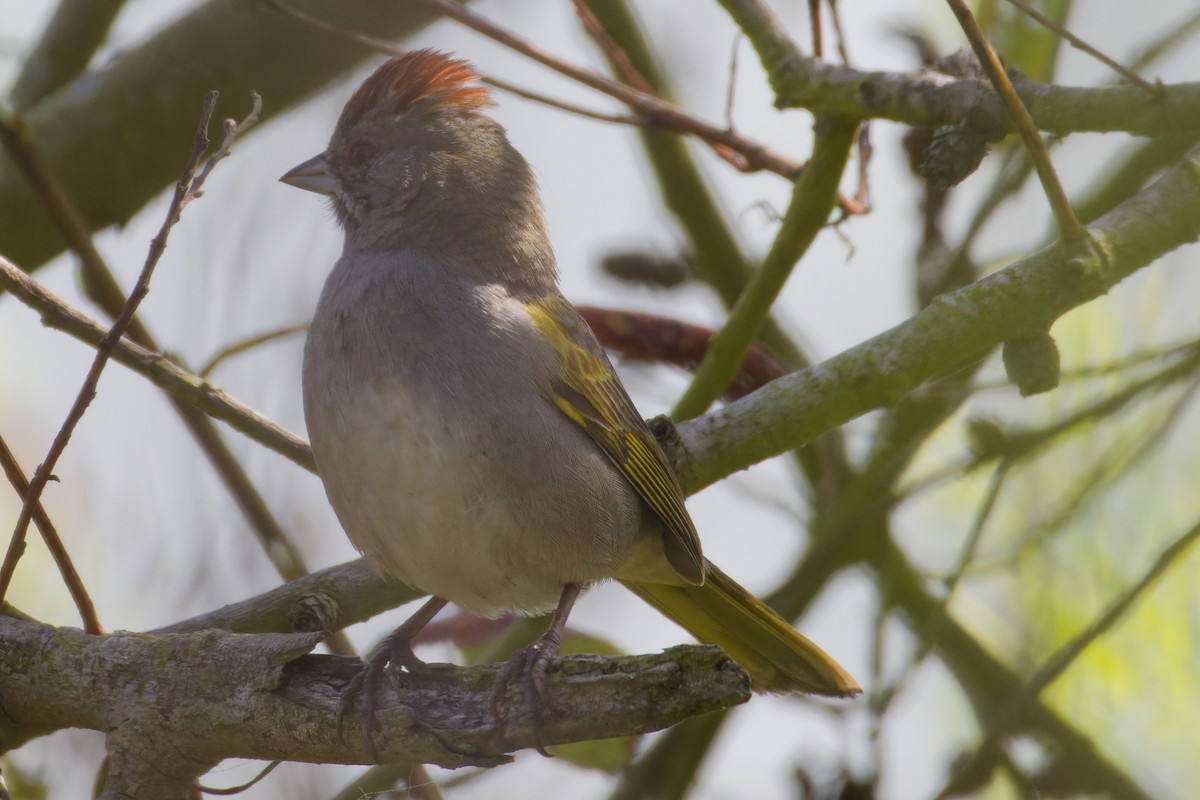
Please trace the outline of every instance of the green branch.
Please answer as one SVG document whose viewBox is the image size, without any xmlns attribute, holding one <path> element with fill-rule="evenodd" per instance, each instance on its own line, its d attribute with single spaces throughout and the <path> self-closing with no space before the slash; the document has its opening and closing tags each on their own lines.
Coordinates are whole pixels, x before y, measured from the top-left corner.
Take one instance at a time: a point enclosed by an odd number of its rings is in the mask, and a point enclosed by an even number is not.
<svg viewBox="0 0 1200 800">
<path fill-rule="evenodd" d="M 840 119 L 818 120 L 813 154 L 796 183 L 779 231 L 760 268 L 739 297 L 726 323 L 713 339 L 704 359 L 696 370 L 692 382 L 673 410 L 672 416 L 678 420 L 691 418 L 703 413 L 735 376 L 748 347 L 757 337 L 767 319 L 771 308 L 796 264 L 824 226 L 836 203 L 839 183 L 847 161 L 857 128 L 856 120 Z"/>
<path fill-rule="evenodd" d="M 810 58 L 800 52 L 762 0 L 719 0 L 753 44 L 768 75 L 779 108 L 806 108 L 820 114 L 887 119 L 912 125 L 934 127 L 970 121 L 988 129 L 1009 130 L 1001 102 L 987 81 L 942 75 L 860 71 Z M 1037 128 L 1052 133 L 1121 131 L 1147 136 L 1200 131 L 1200 82 L 1164 85 L 1158 98 L 1136 86 L 1062 87 L 1019 78 L 1013 81 Z"/>
</svg>

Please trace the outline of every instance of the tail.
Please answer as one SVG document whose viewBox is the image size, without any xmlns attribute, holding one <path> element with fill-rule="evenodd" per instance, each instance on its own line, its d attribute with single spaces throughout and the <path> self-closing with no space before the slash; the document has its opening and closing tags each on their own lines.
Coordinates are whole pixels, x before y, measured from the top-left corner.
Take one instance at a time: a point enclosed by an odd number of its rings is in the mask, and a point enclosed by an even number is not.
<svg viewBox="0 0 1200 800">
<path fill-rule="evenodd" d="M 859 694 L 861 689 L 854 679 L 827 654 L 797 631 L 764 603 L 710 563 L 706 562 L 705 583 L 700 586 L 690 585 L 680 586 L 622 581 L 627 588 L 701 641 L 719 646 L 748 672 L 757 691 L 774 692 L 803 692 L 827 696 L 846 697 Z"/>
</svg>

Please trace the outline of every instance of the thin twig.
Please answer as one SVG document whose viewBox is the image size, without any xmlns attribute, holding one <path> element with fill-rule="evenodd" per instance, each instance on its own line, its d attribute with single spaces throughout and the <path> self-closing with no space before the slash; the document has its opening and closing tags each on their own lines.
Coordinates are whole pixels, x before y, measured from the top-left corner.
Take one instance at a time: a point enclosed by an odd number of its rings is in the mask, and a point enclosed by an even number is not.
<svg viewBox="0 0 1200 800">
<path fill-rule="evenodd" d="M 625 51 L 608 33 L 601 24 L 595 14 L 583 0 L 573 0 L 573 5 L 585 31 L 601 51 L 609 62 L 619 78 L 627 85 L 641 92 L 661 98 L 656 90 L 634 65 Z"/>
<path fill-rule="evenodd" d="M 515 85 L 492 75 L 481 74 L 480 82 L 516 96 L 565 112 L 609 123 L 643 127 L 649 124 L 647 120 L 634 116 L 602 112 L 550 97 Z M 265 5 L 314 28 L 341 36 L 378 52 L 398 56 L 409 51 L 389 41 L 340 27 L 290 6 L 281 5 L 273 0 L 258 0 Z"/>
<path fill-rule="evenodd" d="M 233 357 L 243 354 L 264 344 L 304 332 L 308 329 L 308 324 L 299 324 L 279 328 L 238 340 L 222 348 L 215 354 L 199 369 L 197 374 L 207 379 L 218 366 Z"/>
<path fill-rule="evenodd" d="M 731 130 L 734 128 L 733 117 L 736 92 L 736 80 L 738 69 L 738 60 L 740 48 L 744 35 L 740 29 L 735 35 L 730 55 L 729 68 L 729 73 L 726 90 L 725 107 L 725 123 L 727 128 Z"/>
<path fill-rule="evenodd" d="M 841 21 L 837 0 L 827 0 L 830 10 L 830 18 L 837 40 L 837 47 L 840 61 L 843 65 L 850 66 L 846 38 Z"/>
<path fill-rule="evenodd" d="M 189 202 L 202 195 L 202 187 L 216 165 L 230 154 L 232 146 L 243 132 L 260 119 L 262 108 L 262 98 L 257 92 L 251 91 L 251 112 L 239 123 L 232 119 L 225 119 L 222 124 L 225 135 L 220 146 L 206 161 L 200 172 L 194 179 L 187 193 L 180 203 L 175 220 L 178 221 L 178 215 Z M 162 233 L 165 246 L 166 229 Z"/>
<path fill-rule="evenodd" d="M 549 54 L 509 31 L 503 29 L 451 0 L 416 0 L 422 4 L 574 80 L 621 101 L 639 113 L 640 117 L 629 119 L 631 123 L 655 126 L 696 135 L 707 141 L 723 145 L 742 156 L 734 167 L 747 172 L 765 170 L 793 179 L 803 165 L 732 132 L 720 129 L 688 114 L 660 97 L 633 89 L 597 73 L 576 66 Z M 284 12 L 302 21 L 355 39 L 385 52 L 398 52 L 394 45 L 378 42 L 338 28 L 270 0 L 259 0 L 271 7 Z"/>
<path fill-rule="evenodd" d="M 510 83 L 494 76 L 482 76 L 481 82 L 518 97 L 568 113 L 597 121 L 634 127 L 648 127 L 648 121 L 636 116 L 603 112 L 551 97 Z M 398 48 L 393 52 L 400 52 Z"/>
<path fill-rule="evenodd" d="M 137 307 L 148 292 L 150 277 L 165 248 L 168 234 L 178 218 L 180 209 L 192 188 L 189 184 L 199 161 L 209 144 L 207 130 L 217 99 L 217 92 L 208 92 L 202 105 L 201 117 L 192 151 L 181 179 L 178 183 L 163 226 L 152 241 L 149 253 L 135 286 L 122 312 L 97 349 L 96 355 L 73 405 L 67 417 L 55 438 L 46 457 L 33 474 L 13 535 L 14 540 L 23 540 L 35 508 L 57 462 L 67 445 L 73 432 L 96 394 L 99 379 L 116 345 L 128 327 Z"/>
<path fill-rule="evenodd" d="M 1039 24 L 1050 30 L 1076 48 L 1090 55 L 1116 72 L 1129 81 L 1156 97 L 1162 97 L 1163 87 L 1143 79 L 1135 72 L 1125 67 L 1075 35 L 1059 23 L 1043 14 L 1023 0 L 1006 0 L 1012 5 Z"/>
<path fill-rule="evenodd" d="M 808 7 L 811 31 L 811 37 L 813 52 L 813 57 L 817 59 L 822 59 L 824 55 L 820 4 L 820 0 L 808 0 Z"/>
<path fill-rule="evenodd" d="M 709 142 L 723 145 L 739 154 L 742 158 L 733 165 L 742 171 L 767 170 L 792 179 L 803 166 L 733 132 L 717 128 L 690 115 L 654 94 L 639 91 L 600 74 L 577 66 L 550 54 L 508 30 L 504 29 L 453 0 L 416 0 L 421 4 L 448 17 L 565 76 L 619 100 L 661 127 L 694 134 Z"/>
<path fill-rule="evenodd" d="M 852 202 L 861 210 L 857 213 L 867 213 L 870 209 L 870 178 L 869 167 L 874 152 L 870 132 L 870 121 L 864 118 L 856 141 L 857 159 L 857 186 Z M 839 7 L 836 0 L 827 0 L 829 8 L 829 16 L 837 41 L 837 50 L 840 61 L 846 68 L 851 66 L 848 54 L 847 38 L 843 29 Z M 848 214 L 843 205 L 843 212 Z"/>
<path fill-rule="evenodd" d="M 716 154 L 741 172 L 768 171 L 794 180 L 805 166 L 729 129 L 718 128 L 686 112 L 656 94 L 643 92 L 626 86 L 598 73 L 578 67 L 543 50 L 453 0 L 415 0 L 559 73 L 625 103 L 649 123 L 661 128 L 694 135 L 707 142 Z M 858 214 L 864 211 L 851 201 L 839 196 L 839 203 L 847 214 Z"/>
<path fill-rule="evenodd" d="M 197 409 L 201 419 L 215 418 L 227 423 L 233 428 L 311 472 L 316 472 L 310 448 L 304 440 L 236 401 L 197 375 L 188 371 L 160 353 L 126 338 L 118 343 L 113 357 L 166 391 L 167 395 L 182 408 Z M 108 329 L 70 305 L 0 255 L 0 286 L 41 315 L 45 325 L 64 332 L 93 347 L 98 346 Z"/>
<path fill-rule="evenodd" d="M 86 632 L 99 635 L 103 633 L 103 628 L 98 618 L 94 605 L 57 532 L 43 506 L 39 502 L 34 504 L 32 515 L 42 537 L 58 568 L 80 614 Z M 0 464 L 22 503 L 27 501 L 29 490 L 29 484 L 22 469 L 4 439 L 0 436 Z M 24 535 L 11 538 L 0 572 L 0 605 L 2 605 L 14 574 L 17 563 L 24 551 L 25 539 Z"/>
<path fill-rule="evenodd" d="M 208 787 L 203 785 L 198 785 L 197 788 L 201 793 L 217 796 L 230 796 L 242 793 L 251 788 L 270 774 L 273 770 L 279 766 L 282 762 L 278 761 L 271 761 L 253 778 L 249 781 L 236 786 L 223 788 Z"/>
<path fill-rule="evenodd" d="M 1058 223 L 1060 235 L 1065 240 L 1074 240 L 1085 236 L 1085 231 L 1076 216 L 1055 171 L 1045 144 L 1036 126 L 971 12 L 963 0 L 946 0 L 959 22 L 990 81 L 993 85 L 1030 155 Z"/>
<path fill-rule="evenodd" d="M 126 305 L 127 297 L 92 240 L 90 227 L 77 210 L 39 152 L 26 123 L 20 116 L 0 114 L 0 138 L 38 196 L 60 234 L 80 259 L 81 281 L 86 295 L 115 319 Z M 299 549 L 291 542 L 213 423 L 201 409 L 204 405 L 182 399 L 177 391 L 168 395 L 169 401 L 234 498 L 276 569 L 286 581 L 308 573 Z M 59 319 L 70 319 L 75 327 L 65 329 L 95 346 L 101 338 L 80 337 L 80 325 L 94 328 L 94 323 L 68 308 L 38 285 L 23 282 L 23 273 L 5 276 L 24 289 L 25 298 L 42 300 L 43 312 Z M 128 337 L 153 353 L 164 350 L 135 314 L 126 329 Z M 298 456 L 294 447 L 291 457 L 303 465 L 312 459 L 305 446 Z M 204 394 L 203 381 L 193 378 L 189 381 Z M 258 115 L 257 106 L 240 128 L 244 127 Z M 172 362 L 166 371 L 183 372 Z M 128 344 L 123 341 L 118 344 L 118 353 Z M 150 373 L 162 374 L 162 364 Z M 52 312 L 44 310 L 47 301 L 53 308 Z M 149 363 L 143 358 L 139 364 L 145 366 Z"/>
</svg>

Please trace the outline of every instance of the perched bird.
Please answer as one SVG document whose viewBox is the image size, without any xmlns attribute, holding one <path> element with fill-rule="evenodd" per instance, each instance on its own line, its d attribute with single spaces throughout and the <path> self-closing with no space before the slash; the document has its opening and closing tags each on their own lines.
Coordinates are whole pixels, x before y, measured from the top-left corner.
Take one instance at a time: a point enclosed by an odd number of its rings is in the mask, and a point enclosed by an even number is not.
<svg viewBox="0 0 1200 800">
<path fill-rule="evenodd" d="M 372 697 L 388 666 L 420 670 L 411 639 L 450 601 L 477 615 L 557 609 L 547 633 L 514 655 L 502 674 L 501 685 L 519 676 L 537 701 L 547 665 L 558 652 L 568 614 L 582 588 L 602 579 L 616 579 L 699 639 L 719 645 L 748 671 L 757 690 L 848 696 L 861 690 L 835 661 L 704 558 L 676 476 L 589 327 L 562 295 L 534 176 L 499 124 L 484 113 L 493 102 L 469 63 L 423 49 L 386 61 L 348 100 L 325 152 L 285 173 L 282 182 L 327 196 L 345 233 L 344 250 L 325 283 L 307 338 L 303 367 L 304 411 L 319 474 L 347 536 L 373 566 L 433 596 L 384 643 L 346 693 L 347 708 L 362 692 L 370 718 Z"/>
</svg>

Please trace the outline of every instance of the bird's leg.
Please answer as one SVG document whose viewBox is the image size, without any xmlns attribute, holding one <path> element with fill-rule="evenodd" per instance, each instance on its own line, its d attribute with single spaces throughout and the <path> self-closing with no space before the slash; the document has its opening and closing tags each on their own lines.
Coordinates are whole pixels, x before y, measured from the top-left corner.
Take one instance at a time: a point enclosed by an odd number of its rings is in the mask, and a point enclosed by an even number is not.
<svg viewBox="0 0 1200 800">
<path fill-rule="evenodd" d="M 352 679 L 343 692 L 337 718 L 338 737 L 344 741 L 343 730 L 344 717 L 353 711 L 356 698 L 361 694 L 363 698 L 363 706 L 361 730 L 366 750 L 374 762 L 379 763 L 380 757 L 373 740 L 373 732 L 377 727 L 375 716 L 379 685 L 388 668 L 402 667 L 411 672 L 419 672 L 427 665 L 414 654 L 412 641 L 449 601 L 436 596 L 430 598 L 416 613 L 403 623 L 380 644 L 362 670 Z"/>
<path fill-rule="evenodd" d="M 551 661 L 558 655 L 569 614 L 582 588 L 580 583 L 568 583 L 564 587 L 550 625 L 543 635 L 527 646 L 516 651 L 498 675 L 491 698 L 491 710 L 493 717 L 499 719 L 499 702 L 514 679 L 520 678 L 524 683 L 525 697 L 533 718 L 533 730 L 536 748 L 542 755 L 550 756 L 539 741 L 542 702 L 544 695 L 544 676 Z"/>
</svg>

